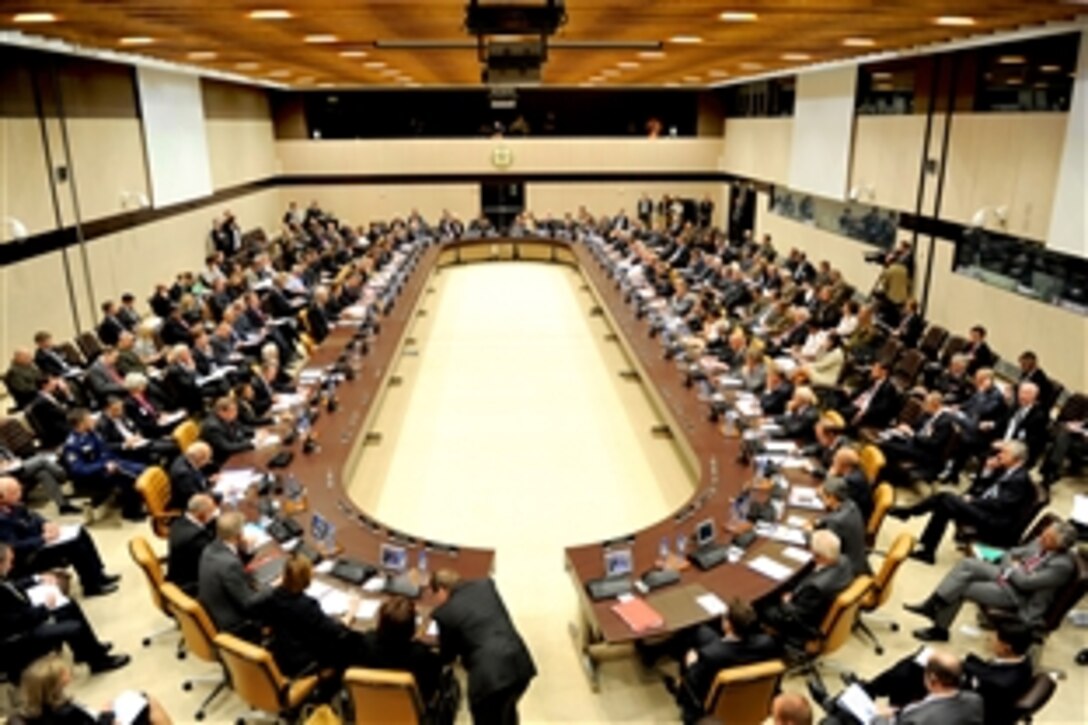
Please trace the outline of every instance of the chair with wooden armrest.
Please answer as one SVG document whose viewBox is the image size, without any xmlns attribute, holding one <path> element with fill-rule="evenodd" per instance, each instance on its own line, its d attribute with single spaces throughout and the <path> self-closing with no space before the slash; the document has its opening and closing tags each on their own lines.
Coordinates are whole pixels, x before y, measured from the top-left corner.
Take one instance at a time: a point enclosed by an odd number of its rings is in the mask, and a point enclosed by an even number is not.
<svg viewBox="0 0 1088 725">
<path fill-rule="evenodd" d="M 355 725 L 415 725 L 422 721 L 425 709 L 413 676 L 410 672 L 359 668 L 350 668 L 344 674 L 344 684 L 352 699 Z"/>
</svg>

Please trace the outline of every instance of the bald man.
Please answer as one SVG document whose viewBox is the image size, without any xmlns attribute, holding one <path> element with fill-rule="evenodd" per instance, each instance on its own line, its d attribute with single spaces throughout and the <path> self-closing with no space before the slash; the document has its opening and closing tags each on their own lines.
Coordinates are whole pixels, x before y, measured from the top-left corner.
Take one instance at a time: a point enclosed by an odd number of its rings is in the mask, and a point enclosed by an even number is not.
<svg viewBox="0 0 1088 725">
<path fill-rule="evenodd" d="M 171 496 L 168 508 L 184 512 L 191 497 L 197 494 L 209 492 L 211 483 L 205 471 L 212 461 L 212 449 L 206 442 L 198 440 L 188 446 L 185 451 L 174 460 L 168 472 L 171 484 Z"/>
<path fill-rule="evenodd" d="M 1016 390 L 1017 406 L 1009 418 L 1002 435 L 1003 440 L 1017 440 L 1023 442 L 1028 450 L 1027 464 L 1030 468 L 1042 453 L 1047 442 L 1050 419 L 1049 412 L 1040 401 L 1040 388 L 1035 382 L 1026 381 L 1019 384 Z"/>
<path fill-rule="evenodd" d="M 812 725 L 813 719 L 811 706 L 805 697 L 796 693 L 781 693 L 773 700 L 771 713 L 774 725 Z"/>
<path fill-rule="evenodd" d="M 11 363 L 4 377 L 4 382 L 19 408 L 26 407 L 36 396 L 43 374 L 34 361 L 33 353 L 28 348 L 17 348 L 13 353 Z"/>
<path fill-rule="evenodd" d="M 168 558 L 166 579 L 176 585 L 191 596 L 196 596 L 197 591 L 200 560 L 205 547 L 215 539 L 214 522 L 218 512 L 215 501 L 207 494 L 199 493 L 188 499 L 184 515 L 175 519 L 170 528 L 168 540 Z"/>
</svg>

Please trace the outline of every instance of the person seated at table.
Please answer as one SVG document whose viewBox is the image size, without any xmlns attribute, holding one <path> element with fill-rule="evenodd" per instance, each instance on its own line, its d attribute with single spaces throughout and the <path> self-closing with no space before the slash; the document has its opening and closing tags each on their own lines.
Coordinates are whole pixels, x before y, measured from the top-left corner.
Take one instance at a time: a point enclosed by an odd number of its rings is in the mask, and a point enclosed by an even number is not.
<svg viewBox="0 0 1088 725">
<path fill-rule="evenodd" d="M 172 437 L 160 437 L 148 438 L 144 436 L 134 421 L 127 416 L 123 400 L 118 397 L 109 397 L 95 426 L 95 431 L 114 455 L 130 459 L 137 462 L 160 464 L 173 458 L 178 453 L 178 446 Z"/>
<path fill-rule="evenodd" d="M 216 400 L 211 413 L 202 421 L 200 437 L 211 446 L 215 467 L 222 466 L 232 455 L 245 451 L 252 450 L 255 446 L 255 435 L 253 430 L 238 421 L 238 403 L 228 396 Z"/>
<path fill-rule="evenodd" d="M 891 516 L 904 520 L 929 513 L 930 518 L 919 540 L 919 548 L 910 555 L 913 559 L 934 564 L 937 549 L 949 524 L 953 522 L 969 524 L 976 529 L 981 541 L 1005 540 L 1023 519 L 1024 511 L 1034 499 L 1035 492 L 1025 465 L 1027 447 L 1019 441 L 1003 441 L 996 444 L 996 454 L 988 459 L 966 494 L 939 492 L 911 506 L 895 506 L 889 512 Z"/>
<path fill-rule="evenodd" d="M 850 563 L 841 556 L 841 546 L 838 536 L 830 530 L 817 530 L 810 536 L 809 547 L 815 567 L 789 591 L 782 594 L 778 600 L 762 607 L 759 613 L 761 621 L 775 633 L 786 647 L 802 649 L 806 641 L 818 636 L 820 624 L 839 593 L 846 589 L 854 579 Z"/>
<path fill-rule="evenodd" d="M 868 522 L 874 509 L 873 494 L 873 489 L 860 466 L 860 457 L 856 449 L 849 447 L 842 447 L 836 451 L 826 475 L 826 479 L 837 478 L 842 479 L 846 485 L 849 497 L 857 505 L 862 517 L 863 521 Z"/>
<path fill-rule="evenodd" d="M 818 458 L 816 471 L 816 475 L 824 475 L 830 466 L 837 451 L 844 447 L 848 447 L 853 443 L 844 433 L 844 422 L 839 414 L 834 411 L 826 411 L 821 414 L 814 427 L 815 442 L 803 448 L 801 452 L 802 456 Z"/>
<path fill-rule="evenodd" d="M 886 463 L 883 472 L 884 478 L 894 485 L 905 485 L 910 482 L 912 470 L 923 480 L 928 480 L 936 476 L 944 466 L 943 457 L 956 430 L 955 417 L 944 405 L 941 392 L 928 392 L 922 402 L 923 415 L 914 424 L 902 423 L 881 435 L 879 446 L 885 457 Z"/>
<path fill-rule="evenodd" d="M 271 632 L 270 650 L 278 666 L 289 678 L 304 674 L 315 674 L 324 670 L 336 671 L 335 681 L 339 682 L 343 671 L 353 659 L 360 656 L 360 645 L 350 629 L 339 621 L 325 614 L 318 600 L 306 593 L 312 582 L 312 562 L 305 556 L 295 553 L 288 556 L 281 580 L 253 610 L 253 617 Z"/>
<path fill-rule="evenodd" d="M 904 609 L 933 621 L 933 627 L 915 631 L 914 636 L 923 641 L 947 641 L 950 627 L 965 600 L 1006 613 L 1034 628 L 1041 628 L 1042 620 L 1057 593 L 1076 573 L 1076 564 L 1072 550 L 1077 540 L 1077 530 L 1068 522 L 1055 522 L 1046 528 L 1038 538 L 1024 546 L 1009 549 L 996 564 L 973 558 L 960 560 L 941 581 L 934 592 L 924 601 L 916 605 L 905 604 Z"/>
<path fill-rule="evenodd" d="M 196 596 L 198 590 L 199 566 L 204 548 L 215 539 L 214 521 L 219 512 L 214 499 L 209 495 L 200 493 L 193 496 L 187 501 L 183 515 L 176 518 L 171 524 L 168 536 L 168 550 L 166 580 L 172 582 L 191 596 Z"/>
<path fill-rule="evenodd" d="M 71 667 L 63 657 L 55 654 L 38 659 L 26 669 L 19 683 L 19 707 L 8 719 L 8 725 L 112 725 L 118 721 L 114 709 L 122 696 L 126 701 L 125 706 L 135 708 L 135 715 L 130 721 L 134 725 L 171 725 L 172 721 L 161 704 L 153 696 L 131 690 L 123 692 L 103 710 L 96 712 L 75 701 L 66 690 L 72 679 Z"/>
<path fill-rule="evenodd" d="M 45 571 L 53 568 L 70 565 L 75 569 L 85 596 L 107 594 L 116 590 L 120 576 L 107 573 L 94 541 L 83 526 L 65 530 L 69 535 L 62 536 L 62 529 L 58 524 L 46 520 L 39 514 L 28 509 L 22 501 L 22 489 L 18 481 L 10 477 L 0 476 L 0 541 L 12 547 L 18 555 L 19 575 Z"/>
<path fill-rule="evenodd" d="M 62 484 L 67 478 L 67 473 L 56 461 L 56 456 L 48 453 L 33 453 L 29 458 L 21 458 L 0 442 L 0 475 L 9 475 L 16 478 L 28 493 L 37 485 L 57 507 L 60 515 L 79 513 L 80 509 L 71 503 L 62 488 Z"/>
<path fill-rule="evenodd" d="M 49 574 L 15 580 L 10 578 L 15 562 L 16 554 L 14 548 L 0 541 L 0 640 L 5 642 L 4 653 L 5 665 L 28 663 L 67 644 L 76 662 L 88 664 L 93 675 L 114 670 L 129 664 L 130 658 L 126 655 L 110 654 L 111 646 L 98 638 L 79 604 L 63 596 L 59 591 L 56 579 Z M 51 591 L 40 591 L 42 602 L 35 604 L 28 593 L 35 585 L 46 585 Z"/>
<path fill-rule="evenodd" d="M 204 396 L 198 381 L 198 373 L 189 346 L 185 344 L 178 344 L 171 347 L 167 354 L 167 366 L 163 381 L 163 386 L 171 400 L 172 406 L 186 410 L 188 414 L 195 417 L 201 415 L 204 410 Z"/>
<path fill-rule="evenodd" d="M 663 676 L 664 684 L 680 706 L 683 723 L 695 723 L 704 715 L 703 705 L 719 670 L 774 659 L 780 656 L 780 645 L 761 628 L 758 616 L 750 604 L 735 597 L 726 602 L 726 611 L 721 620 L 720 630 L 708 624 L 699 625 L 690 633 L 686 650 L 681 661 L 681 675 L 679 681 L 669 676 Z"/>
<path fill-rule="evenodd" d="M 243 559 L 251 556 L 243 536 L 244 516 L 237 512 L 228 512 L 220 515 L 216 521 L 216 539 L 206 546 L 201 555 L 198 574 L 198 599 L 220 631 L 229 632 L 249 641 L 260 642 L 260 629 L 255 619 L 257 608 L 269 595 L 271 590 L 260 588 L 258 584 L 245 570 Z"/>
<path fill-rule="evenodd" d="M 361 648 L 354 664 L 368 668 L 406 671 L 412 673 L 423 702 L 428 704 L 433 702 L 437 693 L 442 673 L 442 663 L 437 653 L 417 638 L 417 617 L 415 604 L 412 600 L 400 595 L 394 595 L 384 601 L 379 609 L 377 627 L 363 635 Z"/>
<path fill-rule="evenodd" d="M 1033 663 L 1027 654 L 1033 643 L 1033 636 L 1029 628 L 1018 622 L 998 622 L 990 642 L 993 657 L 987 660 L 970 652 L 963 660 L 964 687 L 978 694 L 983 699 L 986 725 L 1012 725 L 1017 721 L 1016 702 L 1031 687 L 1034 677 Z M 844 678 L 859 685 L 873 699 L 885 697 L 893 708 L 900 710 L 926 697 L 925 666 L 932 651 L 927 647 L 908 655 L 870 680 L 865 682 L 849 672 Z M 809 680 L 809 689 L 815 700 L 830 713 L 836 706 L 817 676 Z"/>
<path fill-rule="evenodd" d="M 820 413 L 816 395 L 810 387 L 802 385 L 795 388 L 783 414 L 774 417 L 772 421 L 782 429 L 781 438 L 794 439 L 804 442 L 813 442 L 815 433 L 814 429 Z"/>
<path fill-rule="evenodd" d="M 840 411 L 849 426 L 854 429 L 865 428 L 883 429 L 891 423 L 901 408 L 900 394 L 889 376 L 889 368 L 879 361 L 872 364 L 869 374 L 869 381 L 867 387 L 856 395 L 850 403 L 843 407 Z"/>
<path fill-rule="evenodd" d="M 833 388 L 838 384 L 845 362 L 845 355 L 839 334 L 832 332 L 826 334 L 820 347 L 812 359 L 800 365 L 812 385 L 822 388 Z"/>
<path fill-rule="evenodd" d="M 204 470 L 212 463 L 212 450 L 208 443 L 198 440 L 190 444 L 183 453 L 177 456 L 171 464 L 168 470 L 171 492 L 168 508 L 181 511 L 185 509 L 190 498 L 198 494 L 210 493 L 211 483 Z"/>
<path fill-rule="evenodd" d="M 747 483 L 738 496 L 732 503 L 730 513 L 730 520 L 726 523 L 727 530 L 736 535 L 742 535 L 752 530 L 755 524 L 761 521 L 771 522 L 776 520 L 778 516 L 772 500 L 773 482 L 767 478 L 760 478 Z"/>
<path fill-rule="evenodd" d="M 183 414 L 171 415 L 163 411 L 159 403 L 150 396 L 148 377 L 139 373 L 129 373 L 125 378 L 125 387 L 128 393 L 123 402 L 125 416 L 132 422 L 139 433 L 147 439 L 156 439 L 171 433 L 175 424 L 182 418 Z"/>
<path fill-rule="evenodd" d="M 743 390 L 754 394 L 764 388 L 767 376 L 767 365 L 762 347 L 753 343 L 745 353 L 743 364 L 734 372 L 741 381 Z"/>
<path fill-rule="evenodd" d="M 991 721 L 984 719 L 984 703 L 978 693 L 970 690 L 965 682 L 963 662 L 956 654 L 943 650 L 934 650 L 929 655 L 922 671 L 923 697 L 905 706 L 898 711 L 878 706 L 876 716 L 870 721 L 872 725 L 917 725 L 930 724 L 982 725 Z M 811 689 L 818 700 L 829 714 L 822 725 L 851 725 L 859 721 L 839 703 L 838 699 L 826 697 L 826 691 L 820 686 Z"/>
<path fill-rule="evenodd" d="M 62 453 L 62 461 L 74 484 L 92 490 L 100 502 L 114 492 L 119 494 L 123 518 L 130 521 L 142 521 L 144 517 L 142 498 L 135 488 L 135 481 L 147 465 L 112 452 L 104 440 L 94 431 L 95 421 L 88 409 L 76 409 L 68 416 L 73 431 L 65 442 Z"/>
<path fill-rule="evenodd" d="M 771 362 L 766 365 L 766 380 L 759 397 L 760 407 L 763 414 L 767 416 L 775 416 L 783 414 L 794 392 L 793 385 L 776 364 Z"/>
<path fill-rule="evenodd" d="M 866 529 L 865 522 L 857 505 L 850 497 L 848 486 L 842 478 L 830 477 L 822 482 L 818 489 L 817 493 L 827 512 L 810 525 L 816 530 L 826 529 L 835 533 L 840 542 L 843 557 L 848 561 L 854 576 L 870 575 L 872 571 L 867 556 L 867 548 L 865 538 Z"/>
</svg>

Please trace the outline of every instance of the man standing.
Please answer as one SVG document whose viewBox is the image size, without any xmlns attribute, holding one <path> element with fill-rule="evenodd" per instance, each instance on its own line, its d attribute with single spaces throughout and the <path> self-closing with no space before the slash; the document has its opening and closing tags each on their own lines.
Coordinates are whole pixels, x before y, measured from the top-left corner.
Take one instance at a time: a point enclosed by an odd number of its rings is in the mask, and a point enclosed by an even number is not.
<svg viewBox="0 0 1088 725">
<path fill-rule="evenodd" d="M 478 725 L 516 725 L 518 721 L 517 704 L 537 671 L 527 647 L 515 628 L 492 580 L 462 581 L 458 573 L 442 568 L 434 574 L 430 585 L 438 603 L 431 615 L 438 627 L 440 650 L 443 661 L 451 662 L 459 656 L 468 674 L 468 695 L 473 721 Z"/>
</svg>

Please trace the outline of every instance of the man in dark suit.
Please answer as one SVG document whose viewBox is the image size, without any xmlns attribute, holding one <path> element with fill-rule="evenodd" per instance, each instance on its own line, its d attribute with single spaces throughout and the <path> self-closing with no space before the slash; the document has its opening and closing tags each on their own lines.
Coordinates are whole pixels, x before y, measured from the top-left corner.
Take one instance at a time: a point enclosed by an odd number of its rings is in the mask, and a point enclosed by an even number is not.
<svg viewBox="0 0 1088 725">
<path fill-rule="evenodd" d="M 259 629 L 252 620 L 254 608 L 268 596 L 269 591 L 260 589 L 244 568 L 242 557 L 246 554 L 243 533 L 244 518 L 239 512 L 229 512 L 219 516 L 216 523 L 216 539 L 206 546 L 201 555 L 198 576 L 198 598 L 219 630 L 231 633 L 251 641 L 258 641 Z"/>
<path fill-rule="evenodd" d="M 196 495 L 208 493 L 211 485 L 203 470 L 212 462 L 212 450 L 208 443 L 198 440 L 188 446 L 184 453 L 177 456 L 170 466 L 168 471 L 171 484 L 171 494 L 169 508 L 177 510 L 185 510 L 190 499 Z"/>
<path fill-rule="evenodd" d="M 217 514 L 217 508 L 213 499 L 208 494 L 197 494 L 189 499 L 185 508 L 185 514 L 175 519 L 171 524 L 168 539 L 168 552 L 166 580 L 175 584 L 191 596 L 195 596 L 198 590 L 199 568 L 204 548 L 215 540 L 214 521 Z"/>
<path fill-rule="evenodd" d="M 817 405 L 818 401 L 812 389 L 806 386 L 801 386 L 794 389 L 793 394 L 783 414 L 774 418 L 774 423 L 782 429 L 782 437 L 789 439 L 795 439 L 805 443 L 813 442 L 815 433 L 815 424 L 819 418 L 820 412 Z"/>
<path fill-rule="evenodd" d="M 826 479 L 839 478 L 845 483 L 848 496 L 858 506 L 863 522 L 868 522 L 872 514 L 874 506 L 873 497 L 873 488 L 860 466 L 860 457 L 856 449 L 845 445 L 837 450 L 827 471 Z"/>
<path fill-rule="evenodd" d="M 117 318 L 125 328 L 130 331 L 134 331 L 141 320 L 141 316 L 135 307 L 135 298 L 133 294 L 129 293 L 124 293 L 121 297 L 121 304 L 116 313 Z"/>
<path fill-rule="evenodd" d="M 1008 412 L 1008 406 L 1001 390 L 996 386 L 993 370 L 986 368 L 974 372 L 975 392 L 956 411 L 956 423 L 963 439 L 940 479 L 946 482 L 955 482 L 968 459 L 976 455 L 984 455 L 989 449 L 992 443 L 999 438 L 1004 428 Z"/>
<path fill-rule="evenodd" d="M 95 422 L 89 410 L 77 408 L 68 416 L 72 431 L 66 440 L 62 452 L 63 463 L 74 484 L 92 490 L 98 505 L 115 491 L 119 493 L 123 519 L 141 522 L 144 518 L 142 496 L 135 490 L 135 481 L 146 467 L 146 464 L 112 451 L 94 428 Z"/>
<path fill-rule="evenodd" d="M 813 524 L 815 530 L 824 529 L 834 532 L 840 541 L 842 557 L 849 563 L 854 576 L 870 575 L 872 571 L 867 556 L 867 549 L 865 539 L 865 522 L 856 503 L 851 499 L 846 482 L 842 478 L 830 477 L 824 480 L 818 490 L 818 494 L 828 512 Z"/>
<path fill-rule="evenodd" d="M 116 591 L 119 576 L 107 573 L 94 541 L 82 526 L 74 535 L 61 536 L 63 532 L 58 524 L 46 520 L 38 514 L 28 509 L 22 501 L 22 489 L 18 481 L 10 477 L 0 476 L 0 541 L 15 549 L 20 561 L 20 574 L 46 571 L 54 567 L 71 565 L 77 574 L 85 596 L 103 595 Z"/>
<path fill-rule="evenodd" d="M 97 329 L 97 336 L 102 343 L 107 346 L 116 346 L 120 333 L 126 329 L 125 327 L 117 316 L 117 309 L 115 303 L 111 300 L 107 300 L 101 304 L 101 308 L 103 317 Z"/>
<path fill-rule="evenodd" d="M 919 311 L 919 304 L 916 299 L 912 298 L 905 303 L 903 315 L 895 331 L 895 335 L 899 338 L 906 348 L 916 347 L 925 329 L 925 321 Z"/>
<path fill-rule="evenodd" d="M 1008 550 L 997 564 L 973 558 L 961 559 L 949 572 L 926 600 L 916 605 L 905 604 L 904 609 L 932 620 L 934 626 L 914 632 L 914 636 L 923 641 L 948 641 L 950 627 L 964 602 L 969 601 L 1004 612 L 1032 628 L 1040 628 L 1054 598 L 1076 573 L 1077 567 L 1072 550 L 1077 541 L 1077 530 L 1068 522 L 1055 522 L 1046 528 L 1041 536 L 1024 546 Z"/>
<path fill-rule="evenodd" d="M 962 405 L 975 393 L 975 387 L 973 381 L 967 373 L 969 358 L 961 353 L 952 356 L 946 369 L 939 372 L 929 388 L 941 393 L 945 402 L 950 405 Z"/>
<path fill-rule="evenodd" d="M 390 669 L 411 672 L 425 706 L 433 702 L 441 679 L 442 663 L 437 653 L 416 638 L 416 609 L 413 601 L 403 596 L 395 595 L 384 601 L 379 611 L 377 627 L 361 637 L 361 652 L 352 657 L 353 663 L 367 668 Z"/>
<path fill-rule="evenodd" d="M 780 599 L 762 608 L 761 620 L 778 634 L 785 645 L 800 648 L 810 639 L 818 635 L 821 623 L 837 596 L 850 585 L 854 578 L 850 563 L 841 556 L 841 544 L 836 534 L 827 530 L 819 530 L 812 533 L 809 545 L 816 566 L 789 591 L 783 594 Z"/>
<path fill-rule="evenodd" d="M 718 672 L 723 669 L 778 658 L 781 650 L 774 638 L 762 631 L 755 610 L 746 602 L 736 597 L 727 602 L 727 610 L 722 619 L 722 632 L 717 631 L 709 625 L 701 625 L 694 630 L 690 639 L 690 648 L 685 652 L 681 664 L 681 678 L 679 682 L 670 677 L 665 677 L 665 685 L 673 695 L 681 709 L 683 722 L 696 723 L 704 714 L 703 705 Z"/>
<path fill-rule="evenodd" d="M 255 445 L 253 432 L 238 421 L 238 405 L 232 398 L 220 398 L 216 402 L 212 413 L 205 418 L 201 425 L 201 438 L 211 446 L 214 464 L 219 467 L 233 454 L 253 449 Z"/>
<path fill-rule="evenodd" d="M 793 385 L 781 372 L 776 364 L 770 363 L 767 368 L 767 379 L 759 398 L 761 411 L 766 415 L 770 416 L 779 415 L 785 412 L 785 408 L 793 394 Z"/>
<path fill-rule="evenodd" d="M 40 380 L 38 393 L 27 408 L 27 417 L 35 431 L 43 448 L 51 449 L 61 445 L 67 438 L 71 430 L 68 420 L 69 411 L 67 399 L 61 397 L 59 378 L 46 376 Z"/>
<path fill-rule="evenodd" d="M 929 513 L 930 518 L 920 538 L 920 547 L 910 557 L 930 564 L 934 564 L 936 551 L 949 524 L 953 522 L 970 524 L 977 530 L 979 539 L 983 541 L 1005 540 L 1016 537 L 1019 532 L 1010 533 L 1022 520 L 1024 510 L 1030 506 L 1035 494 L 1026 466 L 1026 447 L 1018 441 L 1005 441 L 998 445 L 996 454 L 989 459 L 966 494 L 961 495 L 948 492 L 937 493 L 912 506 L 891 508 L 889 514 L 902 520 Z"/>
<path fill-rule="evenodd" d="M 13 354 L 11 364 L 4 376 L 5 385 L 20 408 L 28 406 L 32 401 L 44 376 L 42 372 L 36 364 L 30 351 L 25 348 L 17 348 Z"/>
<path fill-rule="evenodd" d="M 123 400 L 117 396 L 108 398 L 95 426 L 95 431 L 114 455 L 139 462 L 157 464 L 172 459 L 178 450 L 176 442 L 170 437 L 146 438 L 133 420 L 127 417 Z"/>
<path fill-rule="evenodd" d="M 86 380 L 97 401 L 102 405 L 110 397 L 115 396 L 121 398 L 128 394 L 124 386 L 123 377 L 116 367 L 118 354 L 116 349 L 112 347 L 105 347 L 94 363 L 87 368 Z"/>
<path fill-rule="evenodd" d="M 895 485 L 906 485 L 909 481 L 908 465 L 914 469 L 923 480 L 931 479 L 939 473 L 944 464 L 943 459 L 949 444 L 956 431 L 954 416 L 944 408 L 942 395 L 938 392 L 929 392 L 922 403 L 924 414 L 913 426 L 905 423 L 883 434 L 879 445 L 886 458 L 885 478 Z"/>
<path fill-rule="evenodd" d="M 969 356 L 968 373 L 973 374 L 979 370 L 992 368 L 996 361 L 996 357 L 986 341 L 987 331 L 982 325 L 974 325 L 969 332 L 969 343 L 963 353 Z"/>
<path fill-rule="evenodd" d="M 320 286 L 315 289 L 313 298 L 306 308 L 307 322 L 310 334 L 316 344 L 321 344 L 328 336 L 330 331 L 329 322 L 329 316 L 327 312 L 328 298 L 329 294 L 327 288 Z"/>
<path fill-rule="evenodd" d="M 526 645 L 516 630 L 492 580 L 461 581 L 460 576 L 451 570 L 441 569 L 432 576 L 431 584 L 437 603 L 431 617 L 437 623 L 441 657 L 444 662 L 451 662 L 459 657 L 468 674 L 468 698 L 473 721 L 479 724 L 515 725 L 518 721 L 517 704 L 537 671 Z"/>
<path fill-rule="evenodd" d="M 878 361 L 871 366 L 869 386 L 841 411 L 848 424 L 853 428 L 877 428 L 882 429 L 888 426 L 898 413 L 901 406 L 899 392 L 889 378 L 889 371 L 885 365 Z"/>
<path fill-rule="evenodd" d="M 27 492 L 31 491 L 36 486 L 40 486 L 42 490 L 57 507 L 60 515 L 79 513 L 80 509 L 69 502 L 62 489 L 62 484 L 67 478 L 67 474 L 57 462 L 54 455 L 47 453 L 31 453 L 29 457 L 21 457 L 0 442 L 0 475 L 9 475 L 17 479 Z"/>
<path fill-rule="evenodd" d="M 198 383 L 198 374 L 188 345 L 180 344 L 171 348 L 167 356 L 168 364 L 164 381 L 164 386 L 167 393 L 178 408 L 184 408 L 191 416 L 198 416 L 204 412 L 204 403 L 203 394 Z"/>
<path fill-rule="evenodd" d="M 15 561 L 15 550 L 4 543 L 0 543 L 0 639 L 5 642 L 5 670 L 14 662 L 24 667 L 35 659 L 68 644 L 75 661 L 88 664 L 93 675 L 121 668 L 128 664 L 131 659 L 126 655 L 109 653 L 110 645 L 100 641 L 79 605 L 69 600 L 65 601 L 56 589 L 56 581 L 51 575 L 44 575 L 31 579 L 9 580 Z M 29 593 L 37 585 L 46 585 L 39 595 L 44 600 L 35 605 Z"/>
<path fill-rule="evenodd" d="M 1052 407 L 1055 403 L 1055 385 L 1039 365 L 1036 354 L 1029 350 L 1024 352 L 1019 356 L 1018 361 L 1020 372 L 1017 385 L 1026 382 L 1034 383 L 1038 388 L 1038 401 L 1046 408 Z"/>
<path fill-rule="evenodd" d="M 35 345 L 34 362 L 44 374 L 60 377 L 76 373 L 78 369 L 71 366 L 60 353 L 53 348 L 53 337 L 48 331 L 38 331 L 34 337 Z"/>
<path fill-rule="evenodd" d="M 1039 387 L 1034 382 L 1022 382 L 1016 387 L 1017 407 L 1010 415 L 1002 436 L 1003 440 L 1015 440 L 1023 442 L 1028 450 L 1027 466 L 1031 467 L 1041 454 L 1047 442 L 1050 419 L 1049 412 L 1040 401 Z"/>
</svg>

